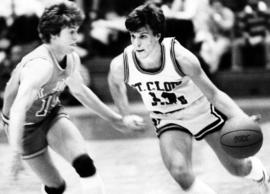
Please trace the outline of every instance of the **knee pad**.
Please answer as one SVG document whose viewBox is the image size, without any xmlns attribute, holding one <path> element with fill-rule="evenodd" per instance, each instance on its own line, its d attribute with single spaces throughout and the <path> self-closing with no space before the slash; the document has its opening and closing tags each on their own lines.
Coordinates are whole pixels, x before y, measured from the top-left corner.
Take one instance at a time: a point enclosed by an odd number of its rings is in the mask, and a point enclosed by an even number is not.
<svg viewBox="0 0 270 194">
<path fill-rule="evenodd" d="M 49 186 L 44 186 L 44 189 L 47 194 L 63 194 L 66 188 L 66 186 L 65 181 L 62 185 L 57 188 L 47 187 Z"/>
<path fill-rule="evenodd" d="M 78 173 L 80 177 L 85 178 L 83 177 L 88 177 L 92 176 L 96 173 L 96 169 L 94 165 L 93 160 L 86 154 L 85 154 L 78 157 L 73 161 L 72 165 L 75 169 L 77 173 Z"/>
</svg>

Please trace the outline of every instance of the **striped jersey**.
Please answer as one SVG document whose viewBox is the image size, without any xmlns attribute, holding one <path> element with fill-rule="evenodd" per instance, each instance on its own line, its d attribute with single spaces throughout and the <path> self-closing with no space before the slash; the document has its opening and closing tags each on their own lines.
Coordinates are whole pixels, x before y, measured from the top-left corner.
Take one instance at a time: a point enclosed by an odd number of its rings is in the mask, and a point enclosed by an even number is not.
<svg viewBox="0 0 270 194">
<path fill-rule="evenodd" d="M 74 58 L 73 54 L 68 54 L 66 62 L 66 68 L 64 69 L 59 65 L 55 57 L 46 45 L 41 45 L 25 56 L 12 72 L 11 77 L 6 86 L 5 91 L 4 100 L 3 113 L 6 117 L 10 117 L 9 116 L 10 109 L 17 94 L 20 82 L 20 73 L 23 67 L 27 65 L 28 62 L 33 61 L 40 59 L 47 60 L 48 62 L 53 64 L 53 72 L 48 82 L 42 86 L 39 90 L 38 95 L 26 114 L 26 125 L 40 122 L 47 116 L 56 105 L 60 104 L 59 96 L 66 86 L 65 81 L 74 69 L 74 65 L 73 62 Z"/>
<path fill-rule="evenodd" d="M 159 113 L 171 113 L 183 109 L 191 104 L 204 95 L 201 91 L 193 82 L 188 76 L 185 76 L 181 70 L 181 62 L 180 64 L 176 61 L 174 49 L 174 45 L 176 40 L 173 38 L 164 38 L 161 44 L 162 58 L 161 66 L 154 71 L 150 71 L 143 68 L 139 63 L 137 59 L 134 51 L 132 45 L 128 46 L 123 53 L 124 60 L 125 78 L 125 82 L 129 85 L 134 88 L 139 92 L 146 107 L 150 112 Z"/>
</svg>

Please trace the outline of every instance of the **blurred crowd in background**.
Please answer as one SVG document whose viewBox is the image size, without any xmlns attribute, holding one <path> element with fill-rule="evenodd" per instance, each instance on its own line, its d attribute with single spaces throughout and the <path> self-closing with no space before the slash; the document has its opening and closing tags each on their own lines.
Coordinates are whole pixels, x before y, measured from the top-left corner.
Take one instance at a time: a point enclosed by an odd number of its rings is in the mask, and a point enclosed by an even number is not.
<svg viewBox="0 0 270 194">
<path fill-rule="evenodd" d="M 80 40 L 78 44 L 77 51 L 81 57 L 83 63 L 82 70 L 87 86 L 91 84 L 90 74 L 96 70 L 89 67 L 89 60 L 98 58 L 109 59 L 121 53 L 124 48 L 130 43 L 129 35 L 125 28 L 124 23 L 126 15 L 134 8 L 147 1 L 153 2 L 160 6 L 163 11 L 167 21 L 167 25 L 165 31 L 165 36 L 173 36 L 183 45 L 194 53 L 199 59 L 203 67 L 210 77 L 217 72 L 222 71 L 234 71 L 243 72 L 247 69 L 259 69 L 270 70 L 270 38 L 269 34 L 270 26 L 270 0 L 184 0 L 75 0 L 85 13 L 85 20 L 79 31 L 80 33 Z M 0 99 L 3 90 L 13 68 L 24 55 L 41 43 L 38 35 L 37 28 L 39 17 L 45 6 L 51 0 L 1 0 L 0 7 Z"/>
</svg>

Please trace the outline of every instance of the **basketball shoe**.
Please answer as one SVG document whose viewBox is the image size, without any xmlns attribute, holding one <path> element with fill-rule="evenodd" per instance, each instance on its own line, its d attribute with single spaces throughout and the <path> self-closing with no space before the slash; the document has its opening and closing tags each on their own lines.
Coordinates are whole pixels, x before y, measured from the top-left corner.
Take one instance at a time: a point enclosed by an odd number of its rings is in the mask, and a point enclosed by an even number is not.
<svg viewBox="0 0 270 194">
<path fill-rule="evenodd" d="M 45 191 L 45 187 L 42 183 L 41 188 L 41 193 L 44 194 L 49 194 Z M 65 192 L 64 192 L 63 194 L 69 194 Z"/>
</svg>

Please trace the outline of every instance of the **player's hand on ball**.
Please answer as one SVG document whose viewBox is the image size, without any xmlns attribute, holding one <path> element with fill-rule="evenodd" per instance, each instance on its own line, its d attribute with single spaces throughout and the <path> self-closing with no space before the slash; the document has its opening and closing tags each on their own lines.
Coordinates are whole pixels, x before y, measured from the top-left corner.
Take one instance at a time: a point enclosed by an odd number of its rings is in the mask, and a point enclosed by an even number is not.
<svg viewBox="0 0 270 194">
<path fill-rule="evenodd" d="M 123 121 L 126 127 L 134 131 L 144 131 L 145 129 L 145 123 L 142 117 L 141 117 L 137 115 L 127 115 L 123 117 Z"/>
<path fill-rule="evenodd" d="M 253 119 L 253 121 L 258 123 L 262 118 L 261 114 L 255 114 L 257 115 L 251 115 L 250 117 L 252 121 Z"/>
</svg>

